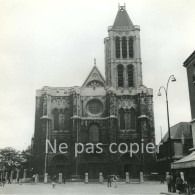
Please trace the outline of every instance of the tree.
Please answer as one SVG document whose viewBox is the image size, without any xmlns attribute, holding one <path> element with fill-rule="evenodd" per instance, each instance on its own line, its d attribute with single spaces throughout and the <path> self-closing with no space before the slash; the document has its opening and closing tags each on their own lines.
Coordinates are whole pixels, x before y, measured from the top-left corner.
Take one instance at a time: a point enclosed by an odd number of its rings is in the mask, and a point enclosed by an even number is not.
<svg viewBox="0 0 195 195">
<path fill-rule="evenodd" d="M 4 169 L 9 169 L 7 170 L 19 167 L 21 165 L 20 152 L 17 150 L 11 147 L 7 147 L 3 149 L 0 149 L 0 161 L 1 165 L 5 167 Z"/>
<path fill-rule="evenodd" d="M 31 146 L 28 146 L 27 149 L 22 151 L 21 154 L 21 165 L 22 163 L 25 167 L 26 168 L 30 169 L 31 165 L 32 155 L 32 150 Z"/>
<path fill-rule="evenodd" d="M 21 153 L 20 151 L 15 149 L 11 147 L 7 147 L 3 149 L 0 149 L 0 161 L 1 169 L 12 170 L 16 169 L 17 168 L 30 168 L 30 162 L 32 157 L 31 146 L 28 146 L 26 150 L 23 150 Z"/>
</svg>

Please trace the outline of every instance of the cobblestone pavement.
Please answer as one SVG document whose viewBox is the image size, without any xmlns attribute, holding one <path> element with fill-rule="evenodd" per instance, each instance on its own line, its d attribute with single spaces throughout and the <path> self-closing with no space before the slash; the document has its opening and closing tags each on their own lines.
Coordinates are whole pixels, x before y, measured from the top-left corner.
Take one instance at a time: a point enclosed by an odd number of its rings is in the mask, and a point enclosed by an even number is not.
<svg viewBox="0 0 195 195">
<path fill-rule="evenodd" d="M 72 194 L 76 195 L 79 194 L 91 194 L 89 195 L 98 194 L 134 194 L 145 195 L 143 194 L 151 195 L 156 194 L 154 195 L 163 194 L 167 194 L 167 188 L 166 184 L 161 184 L 157 182 L 146 182 L 142 184 L 133 184 L 117 183 L 117 188 L 115 188 L 113 184 L 112 187 L 107 187 L 106 183 L 104 184 L 94 184 L 96 183 L 89 184 L 79 183 L 75 183 L 57 184 L 55 188 L 53 190 L 51 184 L 6 184 L 4 188 L 0 186 L 0 194 L 67 194 L 65 195 Z"/>
</svg>

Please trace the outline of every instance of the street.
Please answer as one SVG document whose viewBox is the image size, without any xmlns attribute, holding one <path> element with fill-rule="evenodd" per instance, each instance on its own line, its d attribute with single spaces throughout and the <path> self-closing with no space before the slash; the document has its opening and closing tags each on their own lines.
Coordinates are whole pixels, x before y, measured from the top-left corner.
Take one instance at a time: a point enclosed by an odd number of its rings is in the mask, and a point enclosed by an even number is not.
<svg viewBox="0 0 195 195">
<path fill-rule="evenodd" d="M 166 194 L 167 192 L 167 188 L 166 184 L 161 184 L 158 182 L 146 182 L 142 184 L 128 184 L 120 182 L 117 183 L 117 188 L 114 188 L 114 184 L 112 184 L 112 187 L 107 187 L 107 183 L 102 184 L 94 183 L 88 184 L 72 182 L 68 182 L 65 184 L 57 184 L 55 188 L 53 190 L 51 184 L 42 184 L 44 183 L 36 184 L 6 184 L 4 188 L 0 186 L 0 194 L 75 194 L 73 195 L 82 194 L 134 194 L 138 194 L 142 195 L 147 194 L 153 195 L 152 194 L 158 195 L 156 194 Z"/>
</svg>

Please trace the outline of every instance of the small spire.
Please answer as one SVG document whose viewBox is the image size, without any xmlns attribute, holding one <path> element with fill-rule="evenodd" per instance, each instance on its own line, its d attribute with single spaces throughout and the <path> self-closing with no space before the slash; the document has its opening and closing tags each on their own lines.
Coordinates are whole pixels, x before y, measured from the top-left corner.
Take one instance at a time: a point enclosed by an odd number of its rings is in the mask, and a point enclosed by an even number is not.
<svg viewBox="0 0 195 195">
<path fill-rule="evenodd" d="M 121 10 L 125 10 L 126 8 L 126 4 L 125 2 L 123 6 L 120 6 L 120 3 L 118 3 L 118 10 L 120 11 Z"/>
<path fill-rule="evenodd" d="M 94 66 L 96 66 L 96 58 L 94 58 Z"/>
</svg>

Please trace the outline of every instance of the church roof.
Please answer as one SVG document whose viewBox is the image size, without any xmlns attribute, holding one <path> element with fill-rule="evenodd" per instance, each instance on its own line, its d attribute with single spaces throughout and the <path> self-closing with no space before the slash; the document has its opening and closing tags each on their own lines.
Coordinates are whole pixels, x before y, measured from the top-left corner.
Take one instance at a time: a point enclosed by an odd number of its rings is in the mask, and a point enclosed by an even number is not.
<svg viewBox="0 0 195 195">
<path fill-rule="evenodd" d="M 133 27 L 133 24 L 125 8 L 125 6 L 119 6 L 119 9 L 113 25 L 113 27 L 125 27 L 123 26 Z"/>
<path fill-rule="evenodd" d="M 188 122 L 181 122 L 171 127 L 170 128 L 171 135 L 171 139 L 180 139 L 182 138 L 182 134 L 184 135 L 185 139 L 188 139 L 192 137 L 191 134 L 190 123 Z M 166 142 L 168 139 L 168 131 L 163 138 L 162 141 L 162 142 Z"/>
<path fill-rule="evenodd" d="M 95 81 L 96 86 L 97 85 L 99 85 L 99 87 L 104 87 L 105 85 L 105 81 L 99 70 L 95 64 L 94 66 L 86 79 L 82 86 L 83 87 L 87 87 L 91 86 L 91 84 L 93 85 Z"/>
</svg>

